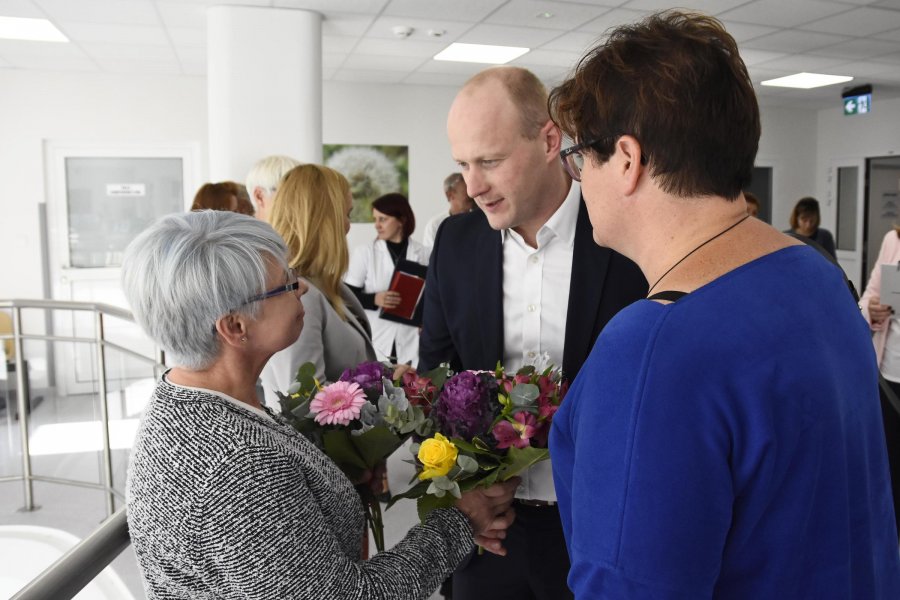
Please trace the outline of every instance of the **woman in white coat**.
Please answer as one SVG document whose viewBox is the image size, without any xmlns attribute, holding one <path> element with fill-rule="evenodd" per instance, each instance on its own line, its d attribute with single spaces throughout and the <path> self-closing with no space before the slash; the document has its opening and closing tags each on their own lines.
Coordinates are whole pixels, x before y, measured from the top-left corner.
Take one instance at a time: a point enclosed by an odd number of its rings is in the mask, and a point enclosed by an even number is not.
<svg viewBox="0 0 900 600">
<path fill-rule="evenodd" d="M 354 249 L 344 281 L 357 296 L 366 310 L 372 329 L 372 341 L 379 358 L 387 359 L 397 364 L 417 364 L 419 328 L 383 319 L 378 315 L 381 308 L 394 308 L 399 305 L 401 298 L 398 292 L 388 290 L 397 261 L 404 259 L 424 265 L 428 264 L 430 251 L 421 244 L 410 238 L 415 228 L 415 217 L 406 197 L 396 192 L 381 196 L 373 202 L 373 214 L 377 236 L 373 242 Z"/>
</svg>

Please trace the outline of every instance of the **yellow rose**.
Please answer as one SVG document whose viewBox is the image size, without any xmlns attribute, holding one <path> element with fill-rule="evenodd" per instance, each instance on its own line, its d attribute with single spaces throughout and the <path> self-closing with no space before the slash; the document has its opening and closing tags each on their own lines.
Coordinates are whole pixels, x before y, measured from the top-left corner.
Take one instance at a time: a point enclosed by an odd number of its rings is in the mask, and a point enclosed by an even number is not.
<svg viewBox="0 0 900 600">
<path fill-rule="evenodd" d="M 458 452 L 456 446 L 438 432 L 434 437 L 421 442 L 417 457 L 424 466 L 424 470 L 418 476 L 419 480 L 424 480 L 446 475 L 456 463 Z"/>
</svg>

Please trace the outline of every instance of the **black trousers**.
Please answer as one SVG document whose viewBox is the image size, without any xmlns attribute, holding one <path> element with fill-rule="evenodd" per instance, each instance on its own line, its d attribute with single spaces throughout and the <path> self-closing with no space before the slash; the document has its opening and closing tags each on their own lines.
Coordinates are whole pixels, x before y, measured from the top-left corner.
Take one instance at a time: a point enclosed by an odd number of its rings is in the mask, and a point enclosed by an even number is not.
<svg viewBox="0 0 900 600">
<path fill-rule="evenodd" d="M 507 555 L 503 557 L 487 552 L 480 555 L 475 551 L 464 565 L 453 575 L 452 600 L 565 600 L 574 598 L 566 583 L 570 564 L 557 506 L 535 507 L 515 503 L 516 519 L 508 531 L 505 543 Z"/>
<path fill-rule="evenodd" d="M 898 531 L 900 531 L 900 416 L 882 393 L 881 402 L 890 472 L 895 515 Z M 900 383 L 888 381 L 890 387 L 900 399 Z"/>
</svg>

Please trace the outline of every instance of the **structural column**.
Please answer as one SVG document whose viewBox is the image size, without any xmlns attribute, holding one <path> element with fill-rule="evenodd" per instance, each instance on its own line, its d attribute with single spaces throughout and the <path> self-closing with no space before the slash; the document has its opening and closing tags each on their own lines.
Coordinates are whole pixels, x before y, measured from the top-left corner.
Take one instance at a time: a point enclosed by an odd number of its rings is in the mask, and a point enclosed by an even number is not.
<svg viewBox="0 0 900 600">
<path fill-rule="evenodd" d="M 319 13 L 302 10 L 229 6 L 213 6 L 208 9 L 208 59 L 207 72 L 209 144 L 209 175 L 212 181 L 231 180 L 242 182 L 253 163 L 267 155 L 284 154 L 305 162 L 322 162 L 322 110 L 321 17 Z"/>
</svg>

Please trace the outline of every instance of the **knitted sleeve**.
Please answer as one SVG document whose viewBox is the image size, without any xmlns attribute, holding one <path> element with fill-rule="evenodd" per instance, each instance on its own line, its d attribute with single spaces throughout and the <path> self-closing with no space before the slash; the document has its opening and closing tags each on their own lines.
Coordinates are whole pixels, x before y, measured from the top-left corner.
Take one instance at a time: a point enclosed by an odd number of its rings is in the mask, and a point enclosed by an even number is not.
<svg viewBox="0 0 900 600">
<path fill-rule="evenodd" d="M 197 561 L 210 576 L 208 583 L 223 598 L 262 599 L 426 599 L 454 569 L 472 548 L 472 532 L 466 517 L 456 509 L 436 511 L 424 525 L 415 526 L 397 546 L 366 561 L 359 561 L 343 552 L 340 536 L 348 535 L 347 531 L 336 532 L 329 529 L 324 513 L 338 514 L 342 511 L 359 510 L 355 499 L 325 494 L 321 496 L 335 498 L 333 506 L 321 506 L 297 464 L 270 448 L 252 447 L 236 451 L 225 460 L 210 479 L 196 508 L 199 527 L 197 542 Z"/>
</svg>

